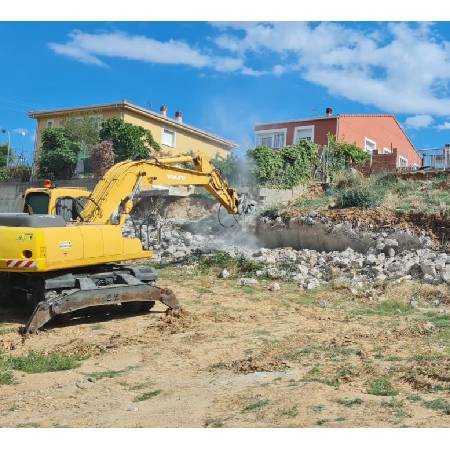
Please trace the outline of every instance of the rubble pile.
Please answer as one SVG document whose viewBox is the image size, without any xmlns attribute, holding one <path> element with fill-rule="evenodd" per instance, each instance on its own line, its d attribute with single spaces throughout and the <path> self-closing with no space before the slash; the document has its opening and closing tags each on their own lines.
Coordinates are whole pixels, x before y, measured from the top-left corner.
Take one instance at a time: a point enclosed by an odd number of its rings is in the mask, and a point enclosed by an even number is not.
<svg viewBox="0 0 450 450">
<path fill-rule="evenodd" d="M 155 251 L 155 263 L 167 264 L 171 263 L 192 264 L 191 255 L 210 254 L 216 250 L 226 251 L 235 256 L 243 256 L 257 263 L 258 270 L 252 275 L 256 278 L 267 278 L 275 280 L 292 280 L 305 289 L 313 289 L 337 279 L 347 280 L 355 289 L 367 282 L 406 279 L 418 279 L 431 284 L 450 283 L 450 255 L 438 250 L 431 239 L 425 235 L 419 236 L 410 233 L 409 248 L 402 234 L 402 242 L 394 238 L 395 231 L 364 231 L 366 238 L 368 232 L 370 239 L 366 240 L 367 245 L 363 251 L 349 248 L 339 251 L 322 251 L 311 249 L 295 249 L 291 247 L 271 248 L 264 248 L 254 235 L 254 230 L 246 230 L 238 227 L 228 229 L 217 226 L 217 220 L 210 218 L 206 220 L 192 221 L 170 219 L 161 226 L 158 232 L 153 231 L 148 238 L 144 232 L 142 241 Z M 359 230 L 346 223 L 334 224 L 315 216 L 293 219 L 314 227 L 319 219 L 328 224 L 330 233 L 339 233 L 343 231 L 348 235 L 358 237 Z M 280 218 L 266 219 L 266 225 L 270 220 L 274 227 L 285 227 Z M 124 234 L 131 235 L 135 233 L 131 224 L 125 224 Z M 230 275 L 226 268 L 220 276 L 227 279 Z M 249 280 L 245 278 L 242 284 L 247 285 Z"/>
<path fill-rule="evenodd" d="M 294 281 L 306 289 L 316 288 L 334 279 L 338 278 L 349 281 L 354 285 L 362 284 L 368 281 L 379 281 L 405 279 L 420 279 L 426 282 L 436 284 L 445 282 L 450 284 L 450 256 L 444 253 L 438 253 L 428 249 L 420 249 L 401 252 L 393 255 L 390 250 L 396 247 L 396 241 L 390 240 L 384 248 L 372 249 L 366 254 L 358 253 L 350 248 L 340 252 L 320 252 L 313 250 L 296 250 L 288 248 L 272 249 L 261 249 L 252 255 L 251 259 L 261 263 L 264 268 L 256 272 L 256 277 L 266 277 L 276 279 L 286 279 Z"/>
</svg>

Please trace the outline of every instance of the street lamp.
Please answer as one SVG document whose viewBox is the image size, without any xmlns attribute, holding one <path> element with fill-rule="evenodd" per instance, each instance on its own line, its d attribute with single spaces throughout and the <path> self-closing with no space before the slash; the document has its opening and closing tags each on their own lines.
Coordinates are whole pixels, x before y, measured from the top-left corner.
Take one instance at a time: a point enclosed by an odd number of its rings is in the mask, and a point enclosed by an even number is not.
<svg viewBox="0 0 450 450">
<path fill-rule="evenodd" d="M 11 145 L 11 136 L 9 130 L 5 129 L 1 129 L 1 132 L 5 134 L 7 133 L 8 135 L 8 146 L 7 153 L 6 168 L 10 167 L 9 166 L 10 153 Z"/>
</svg>

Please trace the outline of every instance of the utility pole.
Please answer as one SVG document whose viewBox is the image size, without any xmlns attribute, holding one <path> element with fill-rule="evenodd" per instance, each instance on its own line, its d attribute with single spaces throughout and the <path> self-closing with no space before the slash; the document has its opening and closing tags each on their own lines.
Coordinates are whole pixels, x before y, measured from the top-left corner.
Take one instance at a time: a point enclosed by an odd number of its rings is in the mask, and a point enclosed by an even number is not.
<svg viewBox="0 0 450 450">
<path fill-rule="evenodd" d="M 11 136 L 9 130 L 5 129 L 1 129 L 1 132 L 5 134 L 7 133 L 8 135 L 8 144 L 7 155 L 6 164 L 6 168 L 9 168 L 9 163 L 11 147 Z"/>
</svg>

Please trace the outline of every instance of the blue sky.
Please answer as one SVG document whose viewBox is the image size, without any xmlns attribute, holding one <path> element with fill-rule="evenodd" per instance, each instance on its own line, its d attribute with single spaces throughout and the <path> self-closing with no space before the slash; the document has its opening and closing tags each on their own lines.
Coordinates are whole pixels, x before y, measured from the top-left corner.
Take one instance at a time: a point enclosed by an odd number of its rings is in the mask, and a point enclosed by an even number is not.
<svg viewBox="0 0 450 450">
<path fill-rule="evenodd" d="M 180 22 L 50 22 L 3 22 L 0 26 L 0 49 L 3 67 L 0 86 L 0 127 L 11 130 L 13 146 L 31 155 L 33 145 L 34 121 L 27 118 L 26 111 L 120 101 L 124 99 L 157 111 L 161 104 L 167 104 L 171 116 L 178 110 L 183 111 L 185 122 L 237 141 L 244 149 L 253 144 L 253 127 L 254 123 L 322 115 L 327 106 L 332 106 L 337 113 L 395 113 L 418 149 L 450 143 L 450 27 L 448 23 L 324 22 L 228 23 Z M 1 141 L 6 142 L 6 134 L 0 134 Z"/>
</svg>

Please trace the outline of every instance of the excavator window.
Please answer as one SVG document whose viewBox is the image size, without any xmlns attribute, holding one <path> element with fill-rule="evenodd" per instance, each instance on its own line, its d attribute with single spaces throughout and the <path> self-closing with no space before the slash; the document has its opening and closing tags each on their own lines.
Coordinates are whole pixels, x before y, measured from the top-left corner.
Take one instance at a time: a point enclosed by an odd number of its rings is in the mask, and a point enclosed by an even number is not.
<svg viewBox="0 0 450 450">
<path fill-rule="evenodd" d="M 25 197 L 24 208 L 24 212 L 32 214 L 48 214 L 49 200 L 49 194 L 42 192 L 31 192 Z"/>
<path fill-rule="evenodd" d="M 55 214 L 62 217 L 66 222 L 76 221 L 87 202 L 89 198 L 85 197 L 71 197 L 67 196 L 58 198 L 55 203 Z"/>
</svg>

